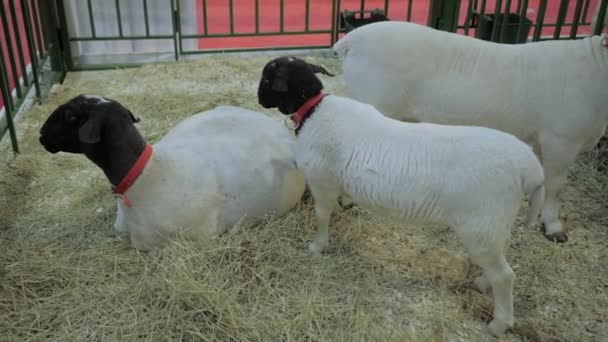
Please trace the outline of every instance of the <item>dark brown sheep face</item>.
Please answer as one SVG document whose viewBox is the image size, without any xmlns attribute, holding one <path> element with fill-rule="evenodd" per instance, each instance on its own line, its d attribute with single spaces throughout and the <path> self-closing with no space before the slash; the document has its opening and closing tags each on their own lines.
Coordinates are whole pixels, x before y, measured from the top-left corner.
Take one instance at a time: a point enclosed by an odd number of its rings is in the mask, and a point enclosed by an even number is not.
<svg viewBox="0 0 608 342">
<path fill-rule="evenodd" d="M 317 78 L 316 73 L 321 73 L 330 76 L 334 76 L 323 67 L 308 63 L 301 59 L 294 57 L 279 57 L 267 63 L 263 70 L 258 90 L 258 102 L 265 108 L 272 108 L 277 107 L 282 114 L 289 115 L 295 112 L 308 99 L 318 94 L 323 88 L 322 82 Z"/>
<path fill-rule="evenodd" d="M 121 134 L 135 123 L 140 121 L 128 110 L 116 101 L 95 95 L 80 95 L 71 99 L 53 111 L 41 128 L 39 141 L 49 153 L 61 152 L 78 153 L 84 153 L 93 149 L 95 144 L 112 139 L 119 139 Z"/>
</svg>

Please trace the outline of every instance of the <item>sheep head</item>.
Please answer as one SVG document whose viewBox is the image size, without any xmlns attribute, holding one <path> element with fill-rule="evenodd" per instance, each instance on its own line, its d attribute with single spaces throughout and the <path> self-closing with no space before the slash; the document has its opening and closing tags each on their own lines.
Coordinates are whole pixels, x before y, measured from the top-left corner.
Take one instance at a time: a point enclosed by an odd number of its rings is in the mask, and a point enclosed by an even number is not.
<svg viewBox="0 0 608 342">
<path fill-rule="evenodd" d="M 129 131 L 135 130 L 133 124 L 141 120 L 134 117 L 132 113 L 117 101 L 94 95 L 79 95 L 69 100 L 54 110 L 47 119 L 40 130 L 40 142 L 48 152 L 53 153 L 61 152 L 78 153 L 85 153 L 90 152 L 109 141 L 118 141 L 125 138 Z"/>
<path fill-rule="evenodd" d="M 281 113 L 288 115 L 292 114 L 304 103 L 310 98 L 318 94 L 323 89 L 323 85 L 315 73 L 321 73 L 328 76 L 334 76 L 321 66 L 315 65 L 295 57 L 279 57 L 267 63 L 263 70 L 258 90 L 258 102 L 265 108 L 272 108 L 277 107 Z"/>
</svg>

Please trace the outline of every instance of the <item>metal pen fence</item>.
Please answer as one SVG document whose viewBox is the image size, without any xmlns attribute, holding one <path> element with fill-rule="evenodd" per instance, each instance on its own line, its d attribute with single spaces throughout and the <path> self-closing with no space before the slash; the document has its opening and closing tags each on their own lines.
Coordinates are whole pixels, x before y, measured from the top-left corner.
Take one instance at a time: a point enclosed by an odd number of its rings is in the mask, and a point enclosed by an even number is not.
<svg viewBox="0 0 608 342">
<path fill-rule="evenodd" d="M 22 0 L 18 1 L 8 0 L 0 3 L 0 34 L 2 38 L 0 46 L 0 89 L 1 95 L 0 108 L 2 113 L 0 123 L 0 138 L 9 130 L 13 152 L 18 153 L 19 149 L 15 129 L 13 117 L 25 99 L 30 89 L 34 87 L 36 97 L 40 98 L 40 66 L 48 59 L 49 45 L 43 35 L 43 25 L 47 23 L 49 16 L 40 14 L 48 10 L 48 2 L 33 0 Z"/>
<path fill-rule="evenodd" d="M 38 99 L 41 95 L 40 85 L 41 67 L 46 63 L 52 70 L 64 74 L 68 71 L 111 68 L 139 65 L 148 61 L 172 61 L 184 56 L 220 52 L 330 48 L 347 30 L 344 23 L 346 11 L 355 12 L 361 17 L 376 9 L 391 20 L 410 21 L 491 41 L 513 43 L 554 39 L 574 39 L 601 33 L 603 24 L 591 29 L 591 13 L 597 14 L 596 23 L 604 23 L 608 0 L 318 0 L 151 0 L 96 1 L 88 0 L 3 0 L 0 9 L 0 86 L 4 115 L 0 125 L 0 138 L 9 130 L 14 152 L 18 150 L 13 118 L 32 86 Z M 165 59 L 122 59 L 117 57 L 139 55 L 139 49 L 148 54 L 165 54 Z M 85 56 L 110 56 L 102 63 L 89 63 Z M 91 47 L 102 43 L 102 48 L 96 50 Z"/>
</svg>

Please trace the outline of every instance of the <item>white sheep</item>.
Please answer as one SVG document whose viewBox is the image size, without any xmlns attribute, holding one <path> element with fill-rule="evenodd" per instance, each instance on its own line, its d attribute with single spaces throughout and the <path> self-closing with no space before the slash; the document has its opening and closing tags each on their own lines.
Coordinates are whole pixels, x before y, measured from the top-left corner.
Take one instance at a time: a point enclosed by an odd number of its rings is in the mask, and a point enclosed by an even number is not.
<svg viewBox="0 0 608 342">
<path fill-rule="evenodd" d="M 530 226 L 537 218 L 544 200 L 543 169 L 532 148 L 511 134 L 488 128 L 401 122 L 384 116 L 372 106 L 352 99 L 333 95 L 322 96 L 322 84 L 314 72 L 324 72 L 323 68 L 292 57 L 283 57 L 270 61 L 264 68 L 258 91 L 259 103 L 266 108 L 277 107 L 283 114 L 291 115 L 297 127 L 296 150 L 297 166 L 304 172 L 314 199 L 318 228 L 316 236 L 308 249 L 317 256 L 328 246 L 328 224 L 338 198 L 342 193 L 373 211 L 404 221 L 450 225 L 463 242 L 473 262 L 482 268 L 484 274 L 475 280 L 475 286 L 484 291 L 492 289 L 495 303 L 494 319 L 488 326 L 493 335 L 500 335 L 514 324 L 512 294 L 514 274 L 503 255 L 523 196 L 529 193 L 531 201 L 526 220 L 526 226 Z"/>
<path fill-rule="evenodd" d="M 568 241 L 559 218 L 559 191 L 566 182 L 568 170 L 580 152 L 591 149 L 604 134 L 608 121 L 608 48 L 602 45 L 602 37 L 594 36 L 578 40 L 545 41 L 523 44 L 499 44 L 406 22 L 391 21 L 369 24 L 358 28 L 347 34 L 333 46 L 334 50 L 343 60 L 343 76 L 349 96 L 363 102 L 371 104 L 387 116 L 403 121 L 424 122 L 454 125 L 474 125 L 492 128 L 511 133 L 532 146 L 544 165 L 547 197 L 541 213 L 542 226 L 548 239 L 560 242 Z"/>
<path fill-rule="evenodd" d="M 40 142 L 51 153 L 63 152 L 82 153 L 101 168 L 117 191 L 128 172 L 141 156 L 145 156 L 146 146 L 151 146 L 152 154 L 139 175 L 118 201 L 115 230 L 129 232 L 133 247 L 145 251 L 160 245 L 163 240 L 179 233 L 190 238 L 209 238 L 220 235 L 241 219 L 255 219 L 267 214 L 281 215 L 295 206 L 304 191 L 306 182 L 301 171 L 296 168 L 294 156 L 294 137 L 281 121 L 274 120 L 264 114 L 232 106 L 221 106 L 191 116 L 176 125 L 159 141 L 153 145 L 148 145 L 133 124 L 138 121 L 130 111 L 114 100 L 88 95 L 81 95 L 69 100 L 54 111 L 41 128 Z"/>
</svg>

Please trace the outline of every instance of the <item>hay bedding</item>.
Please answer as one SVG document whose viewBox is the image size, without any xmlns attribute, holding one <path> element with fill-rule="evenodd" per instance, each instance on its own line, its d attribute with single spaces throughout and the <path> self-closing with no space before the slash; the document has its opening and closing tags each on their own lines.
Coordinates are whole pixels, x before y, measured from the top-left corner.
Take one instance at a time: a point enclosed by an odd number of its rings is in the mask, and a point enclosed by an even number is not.
<svg viewBox="0 0 608 342">
<path fill-rule="evenodd" d="M 491 319 L 491 300 L 468 287 L 476 272 L 454 235 L 444 227 L 404 227 L 366 212 L 341 211 L 333 215 L 330 253 L 316 260 L 305 251 L 314 231 L 314 215 L 307 201 L 283 217 L 270 217 L 259 224 L 238 228 L 218 240 L 193 242 L 178 240 L 163 249 L 145 255 L 129 248 L 128 238 L 113 231 L 115 200 L 101 171 L 82 156 L 63 154 L 51 156 L 38 144 L 37 130 L 53 108 L 79 93 L 97 93 L 120 101 L 143 119 L 138 128 L 151 143 L 157 141 L 169 128 L 188 115 L 225 103 L 265 112 L 280 119 L 278 113 L 257 106 L 256 91 L 261 68 L 271 57 L 216 56 L 193 61 L 121 70 L 69 74 L 64 85 L 55 89 L 43 105 L 33 107 L 18 125 L 23 154 L 13 161 L 5 138 L 0 148 L 5 159 L 0 168 L 0 339 L 5 341 L 80 340 L 92 341 L 139 340 L 235 340 L 299 340 L 356 341 L 425 340 L 475 341 L 489 340 L 484 321 Z M 608 178 L 594 170 L 600 160 L 593 153 L 580 158 L 564 194 L 563 215 L 571 240 L 562 246 L 547 242 L 537 230 L 524 230 L 518 220 L 507 257 L 516 273 L 515 298 L 516 329 L 503 339 L 513 341 L 599 341 L 608 336 L 608 234 L 607 203 Z M 318 55 L 310 60 L 324 64 L 330 71 L 340 72 L 337 60 Z M 339 77 L 325 80 L 327 92 L 343 93 Z"/>
</svg>

